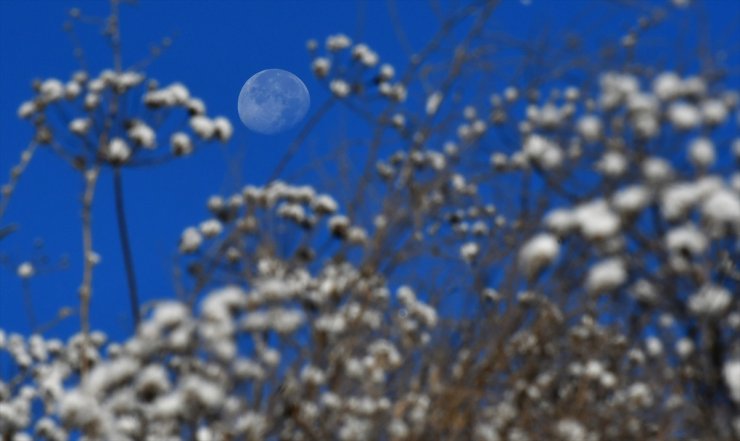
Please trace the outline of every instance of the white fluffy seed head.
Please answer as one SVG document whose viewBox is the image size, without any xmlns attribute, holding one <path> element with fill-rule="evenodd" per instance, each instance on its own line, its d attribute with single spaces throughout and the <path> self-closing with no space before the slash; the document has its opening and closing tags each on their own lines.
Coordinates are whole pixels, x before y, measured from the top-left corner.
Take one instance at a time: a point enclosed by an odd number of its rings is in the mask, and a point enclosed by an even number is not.
<svg viewBox="0 0 740 441">
<path fill-rule="evenodd" d="M 313 60 L 311 67 L 314 74 L 319 78 L 325 78 L 328 74 L 331 68 L 331 62 L 328 58 L 324 57 L 318 57 Z"/>
<path fill-rule="evenodd" d="M 478 243 L 474 242 L 467 242 L 460 247 L 460 254 L 462 259 L 467 262 L 471 263 L 475 260 L 479 253 L 480 249 Z"/>
<path fill-rule="evenodd" d="M 190 138 L 186 133 L 182 132 L 177 132 L 172 135 L 170 139 L 171 149 L 173 153 L 177 156 L 185 156 L 190 154 L 193 150 L 193 144 Z"/>
<path fill-rule="evenodd" d="M 443 97 L 442 92 L 436 91 L 427 97 L 426 106 L 426 113 L 428 116 L 432 116 L 436 114 L 442 101 Z"/>
<path fill-rule="evenodd" d="M 675 102 L 670 105 L 668 109 L 668 120 L 679 130 L 690 130 L 698 127 L 701 122 L 701 115 L 698 109 L 692 104 L 681 102 Z"/>
<path fill-rule="evenodd" d="M 716 159 L 715 147 L 712 141 L 704 136 L 693 140 L 689 145 L 689 152 L 688 150 L 689 159 L 695 167 L 703 170 L 711 167 L 714 163 Z"/>
<path fill-rule="evenodd" d="M 732 298 L 729 291 L 725 288 L 717 285 L 705 285 L 690 297 L 688 303 L 689 311 L 696 316 L 706 318 L 717 318 L 722 316 L 727 310 L 732 302 Z"/>
<path fill-rule="evenodd" d="M 23 262 L 18 266 L 17 270 L 17 274 L 20 278 L 24 279 L 28 279 L 32 277 L 35 273 L 35 269 L 32 263 L 28 262 Z"/>
<path fill-rule="evenodd" d="M 329 85 L 331 91 L 336 97 L 341 98 L 345 98 L 350 94 L 351 90 L 349 83 L 344 80 L 340 79 L 335 79 L 330 82 L 330 87 Z"/>
<path fill-rule="evenodd" d="M 194 133 L 202 139 L 207 140 L 211 138 L 215 135 L 216 131 L 216 127 L 214 121 L 205 116 L 201 115 L 195 115 L 190 118 L 189 124 Z"/>
<path fill-rule="evenodd" d="M 222 142 L 227 142 L 231 137 L 233 133 L 233 127 L 230 121 L 226 117 L 220 116 L 213 119 L 213 124 L 216 138 Z"/>
<path fill-rule="evenodd" d="M 21 104 L 18 109 L 17 112 L 18 117 L 24 119 L 28 118 L 36 112 L 37 108 L 36 104 L 32 101 L 26 101 Z"/>
<path fill-rule="evenodd" d="M 130 157 L 132 153 L 130 148 L 126 142 L 121 138 L 113 138 L 108 144 L 106 149 L 105 154 L 108 160 L 113 163 L 118 164 L 126 162 Z"/>
<path fill-rule="evenodd" d="M 595 142 L 599 140 L 602 135 L 602 121 L 595 115 L 585 115 L 578 120 L 577 127 L 578 133 L 588 142 Z"/>
<path fill-rule="evenodd" d="M 613 290 L 622 285 L 627 279 L 627 271 L 623 260 L 619 258 L 610 258 L 597 263 L 592 266 L 588 273 L 586 281 L 586 288 L 589 293 L 594 294 L 601 293 Z"/>
<path fill-rule="evenodd" d="M 730 360 L 725 363 L 723 369 L 723 376 L 730 392 L 731 397 L 736 403 L 740 403 L 740 359 L 733 359 L 735 360 Z"/>
<path fill-rule="evenodd" d="M 560 248 L 557 239 L 552 235 L 548 233 L 541 233 L 527 241 L 521 249 L 519 253 L 519 263 L 527 277 L 532 277 L 536 275 L 543 269 L 557 258 Z"/>
<path fill-rule="evenodd" d="M 128 131 L 126 135 L 138 145 L 139 145 L 147 149 L 153 149 L 156 145 L 156 135 L 153 129 L 145 123 L 141 121 L 136 121 Z"/>
<path fill-rule="evenodd" d="M 79 136 L 83 136 L 87 134 L 92 125 L 91 119 L 87 118 L 76 118 L 69 122 L 69 131 Z"/>
</svg>

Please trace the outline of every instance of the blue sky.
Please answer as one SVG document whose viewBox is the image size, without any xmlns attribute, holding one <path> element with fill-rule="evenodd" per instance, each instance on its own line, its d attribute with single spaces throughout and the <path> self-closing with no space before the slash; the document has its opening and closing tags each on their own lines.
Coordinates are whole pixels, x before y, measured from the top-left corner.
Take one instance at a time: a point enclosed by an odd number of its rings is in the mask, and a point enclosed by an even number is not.
<svg viewBox="0 0 740 441">
<path fill-rule="evenodd" d="M 325 2 L 155 1 L 122 8 L 122 32 L 124 64 L 129 65 L 146 56 L 149 46 L 170 35 L 175 43 L 146 72 L 164 84 L 180 80 L 205 101 L 210 115 L 227 115 L 237 128 L 230 146 L 212 145 L 189 158 L 156 168 L 131 171 L 124 176 L 131 234 L 138 280 L 143 299 L 172 296 L 172 260 L 182 228 L 207 218 L 204 206 L 209 195 L 233 191 L 239 183 L 264 181 L 297 131 L 275 136 L 262 136 L 251 133 L 239 123 L 236 107 L 237 94 L 248 77 L 265 68 L 282 68 L 300 75 L 311 89 L 314 106 L 327 95 L 311 78 L 305 40 L 343 31 L 385 47 L 393 47 L 395 38 L 389 30 L 386 3 Z M 79 176 L 49 151 L 40 151 L 15 193 L 4 223 L 22 227 L 2 242 L 2 252 L 8 259 L 0 270 L 0 327 L 23 331 L 29 328 L 23 309 L 20 280 L 14 274 L 18 262 L 48 256 L 51 263 L 30 284 L 38 322 L 48 322 L 62 305 L 73 306 L 81 272 L 80 197 L 82 186 Z M 72 45 L 62 26 L 71 3 L 58 1 L 1 1 L 0 6 L 0 86 L 3 98 L 0 102 L 0 166 L 3 178 L 31 137 L 31 126 L 15 117 L 18 104 L 31 96 L 30 81 L 34 78 L 58 77 L 65 80 L 79 67 L 72 54 Z M 104 260 L 95 272 L 92 324 L 110 329 L 114 333 L 130 329 L 126 289 L 114 215 L 111 178 L 110 173 L 102 175 L 94 213 L 96 248 Z M 97 26 L 77 27 L 93 73 L 112 66 L 112 59 Z M 426 5 L 412 2 L 399 5 L 399 11 L 409 22 L 435 20 Z M 84 14 L 103 16 L 107 11 L 107 2 L 78 2 Z M 409 37 L 420 44 L 432 29 L 421 26 Z M 54 269 L 64 254 L 70 256 L 70 266 L 65 270 Z M 388 61 L 403 62 L 403 53 L 386 50 Z M 41 251 L 33 246 L 38 237 L 45 243 Z M 228 164 L 233 158 L 237 171 L 231 173 Z M 73 329 L 77 321 L 72 318 L 67 328 Z"/>
<path fill-rule="evenodd" d="M 237 95 L 245 80 L 262 69 L 279 68 L 291 71 L 303 79 L 312 94 L 312 114 L 328 94 L 311 76 L 305 43 L 310 37 L 323 41 L 327 35 L 344 31 L 356 41 L 364 41 L 379 53 L 383 61 L 404 67 L 408 49 L 419 50 L 441 23 L 434 3 L 444 10 L 460 4 L 456 1 L 441 2 L 413 1 L 188 1 L 158 0 L 122 7 L 123 64 L 129 65 L 145 57 L 149 46 L 170 35 L 175 43 L 145 73 L 165 84 L 179 80 L 207 104 L 209 115 L 226 115 L 233 121 L 236 132 L 229 146 L 213 145 L 184 160 L 154 168 L 129 171 L 124 175 L 129 223 L 140 291 L 144 300 L 172 296 L 172 261 L 182 229 L 206 218 L 205 202 L 211 194 L 226 194 L 246 183 L 264 183 L 298 130 L 274 136 L 252 134 L 240 124 L 236 111 Z M 18 262 L 48 256 L 49 262 L 30 283 L 34 306 L 39 323 L 50 321 L 61 306 L 76 306 L 76 291 L 81 279 L 80 176 L 48 151 L 40 151 L 21 181 L 2 225 L 15 224 L 21 228 L 0 242 L 0 252 L 6 259 L 0 270 L 0 328 L 26 332 L 29 328 L 23 309 L 21 281 L 14 275 Z M 18 105 L 31 96 L 30 83 L 33 78 L 57 77 L 66 81 L 78 67 L 69 39 L 61 29 L 70 5 L 79 5 L 86 15 L 105 16 L 108 2 L 24 1 L 0 0 L 0 180 L 7 181 L 8 171 L 32 136 L 31 126 L 16 117 Z M 492 27 L 529 42 L 536 38 L 555 38 L 568 29 L 579 28 L 589 36 L 585 48 L 589 51 L 605 40 L 615 40 L 636 14 L 629 8 L 584 0 L 532 0 L 531 6 L 508 0 L 494 16 Z M 116 230 L 110 173 L 102 174 L 94 212 L 96 249 L 104 259 L 95 272 L 92 324 L 120 336 L 131 328 L 121 256 Z M 740 3 L 729 0 L 710 0 L 702 8 L 708 18 L 710 43 L 739 41 Z M 324 120 L 308 143 L 332 143 L 362 129 L 341 109 L 335 109 Z M 77 28 L 93 74 L 112 66 L 110 52 L 100 36 L 98 25 Z M 682 33 L 668 30 L 655 36 L 652 56 L 659 65 L 670 66 L 682 63 L 682 54 L 662 51 L 660 40 L 682 41 Z M 57 329 L 64 334 L 78 326 L 75 317 Z M 63 270 L 55 269 L 63 255 L 69 255 L 71 265 Z M 697 18 L 678 11 L 675 20 L 690 22 Z M 642 9 L 668 2 L 636 2 Z M 401 43 L 394 26 L 402 28 L 407 42 Z M 45 243 L 41 250 L 33 245 L 38 237 Z M 731 54 L 737 67 L 737 46 Z M 297 156 L 296 165 L 308 159 Z"/>
</svg>

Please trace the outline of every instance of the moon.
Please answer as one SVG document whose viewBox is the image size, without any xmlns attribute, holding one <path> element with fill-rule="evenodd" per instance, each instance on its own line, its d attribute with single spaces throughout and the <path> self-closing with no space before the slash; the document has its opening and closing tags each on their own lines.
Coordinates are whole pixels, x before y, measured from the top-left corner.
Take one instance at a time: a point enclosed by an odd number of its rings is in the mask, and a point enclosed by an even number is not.
<svg viewBox="0 0 740 441">
<path fill-rule="evenodd" d="M 306 114 L 310 106 L 310 95 L 304 83 L 295 75 L 290 72 L 280 69 L 266 69 L 255 74 L 244 83 L 238 98 L 238 111 L 240 119 L 247 128 L 258 133 L 270 135 L 285 131 L 297 125 Z"/>
</svg>

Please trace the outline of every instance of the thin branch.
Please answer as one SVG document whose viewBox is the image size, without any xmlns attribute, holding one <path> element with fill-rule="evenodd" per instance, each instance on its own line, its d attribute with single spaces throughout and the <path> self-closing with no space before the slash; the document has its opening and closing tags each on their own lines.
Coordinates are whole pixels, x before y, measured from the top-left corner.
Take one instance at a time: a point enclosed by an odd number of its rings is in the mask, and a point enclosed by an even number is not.
<svg viewBox="0 0 740 441">
<path fill-rule="evenodd" d="M 1 191 L 0 208 L 0 220 L 2 219 L 9 203 L 11 197 L 20 178 L 32 159 L 36 150 L 37 145 L 36 142 L 31 142 L 21 155 L 21 160 L 16 166 L 11 169 L 11 175 L 8 183 L 3 186 Z"/>
<path fill-rule="evenodd" d="M 108 29 L 114 60 L 114 65 L 116 72 L 122 72 L 122 54 L 121 47 L 120 24 L 119 0 L 111 0 L 111 14 L 108 20 Z"/>
<path fill-rule="evenodd" d="M 59 310 L 54 318 L 47 322 L 43 323 L 39 325 L 35 332 L 39 334 L 43 334 L 49 331 L 58 325 L 66 319 L 70 317 L 76 313 L 73 308 L 64 307 Z"/>
<path fill-rule="evenodd" d="M 295 155 L 305 139 L 322 118 L 328 112 L 335 102 L 336 101 L 332 98 L 323 103 L 319 109 L 306 124 L 290 146 L 287 152 L 283 156 L 273 172 L 268 182 L 272 182 L 278 178 L 284 170 L 288 163 Z"/>
<path fill-rule="evenodd" d="M 36 316 L 34 310 L 31 292 L 31 287 L 29 279 L 22 280 L 24 305 L 26 309 L 27 318 L 29 322 L 30 327 L 35 334 L 38 328 Z"/>
<path fill-rule="evenodd" d="M 92 294 L 92 288 L 93 268 L 95 263 L 93 247 L 92 220 L 92 206 L 97 182 L 99 174 L 99 168 L 95 167 L 85 172 L 85 191 L 83 196 L 82 211 L 83 253 L 83 278 L 81 286 L 79 290 L 80 300 L 80 314 L 81 328 L 84 335 L 88 335 L 90 327 L 89 318 L 89 306 Z"/>
<path fill-rule="evenodd" d="M 132 316 L 134 321 L 135 327 L 139 327 L 140 317 L 138 291 L 134 269 L 133 259 L 127 227 L 121 171 L 120 167 L 113 168 L 114 194 L 119 235 L 119 239 L 121 244 L 129 291 L 129 296 Z"/>
</svg>

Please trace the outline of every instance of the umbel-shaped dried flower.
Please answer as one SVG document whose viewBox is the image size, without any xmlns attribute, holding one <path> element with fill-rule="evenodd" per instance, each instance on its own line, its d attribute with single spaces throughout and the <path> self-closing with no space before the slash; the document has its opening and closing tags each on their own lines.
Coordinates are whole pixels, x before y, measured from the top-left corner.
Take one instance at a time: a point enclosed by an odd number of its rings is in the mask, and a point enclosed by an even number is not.
<svg viewBox="0 0 740 441">
<path fill-rule="evenodd" d="M 117 342 L 86 326 L 83 294 L 81 331 L 68 339 L 0 332 L 0 359 L 10 361 L 12 377 L 0 379 L 0 436 L 10 439 L 89 440 L 422 440 L 525 441 L 670 440 L 733 441 L 740 436 L 740 298 L 740 203 L 738 91 L 711 53 L 695 57 L 707 65 L 696 71 L 677 70 L 640 55 L 652 29 L 674 23 L 671 14 L 691 11 L 690 1 L 676 1 L 630 18 L 630 25 L 598 54 L 569 40 L 564 51 L 501 36 L 497 1 L 456 4 L 441 18 L 440 31 L 402 66 L 383 63 L 373 46 L 341 32 L 308 42 L 311 69 L 328 94 L 319 116 L 331 119 L 330 105 L 339 105 L 360 122 L 346 139 L 326 141 L 340 172 L 319 183 L 309 173 L 288 181 L 279 163 L 274 179 L 208 198 L 204 219 L 182 223 L 177 259 L 179 297 L 150 303 L 134 332 Z M 229 139 L 232 129 L 225 119 L 208 117 L 203 103 L 178 82 L 163 87 L 119 66 L 92 79 L 79 73 L 67 84 L 53 79 L 37 83 L 35 97 L 18 112 L 37 126 L 37 141 L 84 170 L 83 227 L 86 296 L 97 255 L 92 245 L 90 207 L 100 168 L 112 168 L 117 189 L 121 170 L 189 154 L 205 142 Z M 25 285 L 43 271 L 29 260 L 14 268 Z M 161 122 L 178 111 L 187 117 L 182 129 L 164 132 Z M 82 109 L 60 125 L 53 110 L 72 103 Z M 119 99 L 133 96 L 140 112 L 125 116 Z M 309 144 L 312 122 L 287 153 Z M 523 49 L 521 58 L 507 59 L 501 49 Z M 33 152 L 21 157 L 21 172 Z"/>
<path fill-rule="evenodd" d="M 188 88 L 178 81 L 161 88 L 156 80 L 148 80 L 143 72 L 104 70 L 95 78 L 83 71 L 76 72 L 66 83 L 54 78 L 34 82 L 34 97 L 19 106 L 18 115 L 34 124 L 37 141 L 43 145 L 49 145 L 61 156 L 81 168 L 103 165 L 122 167 L 161 163 L 174 157 L 188 155 L 200 144 L 215 141 L 227 142 L 233 134 L 233 127 L 226 117 L 209 118 L 205 112 L 205 106 L 201 100 L 190 95 Z M 167 125 L 165 119 L 177 117 L 177 111 L 187 115 L 190 131 L 163 133 L 159 127 Z M 132 108 L 122 106 L 123 102 L 140 103 Z"/>
</svg>

